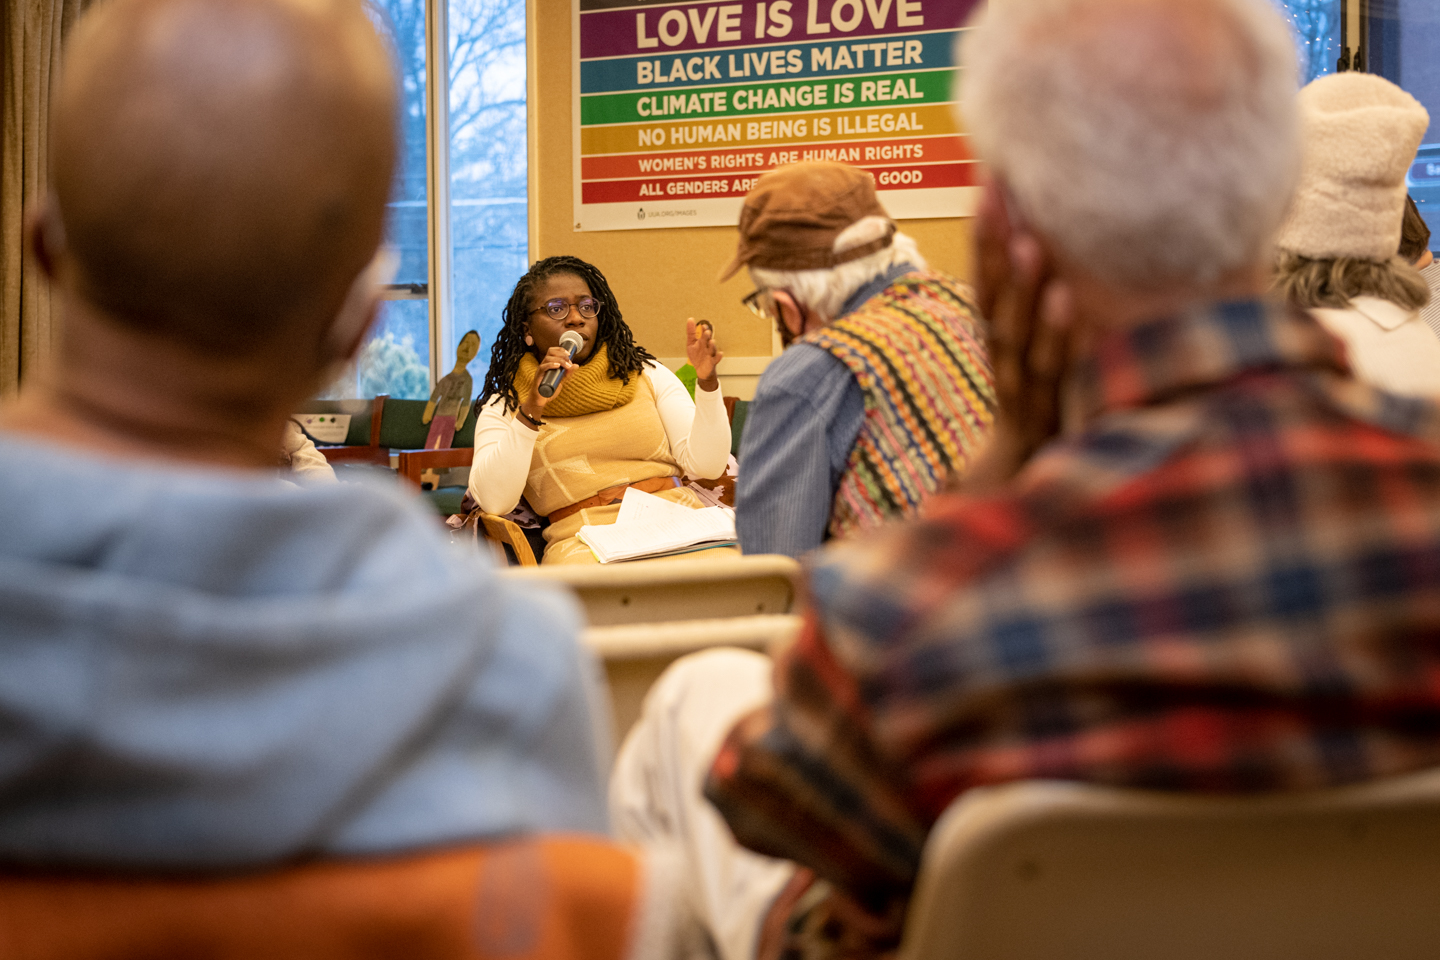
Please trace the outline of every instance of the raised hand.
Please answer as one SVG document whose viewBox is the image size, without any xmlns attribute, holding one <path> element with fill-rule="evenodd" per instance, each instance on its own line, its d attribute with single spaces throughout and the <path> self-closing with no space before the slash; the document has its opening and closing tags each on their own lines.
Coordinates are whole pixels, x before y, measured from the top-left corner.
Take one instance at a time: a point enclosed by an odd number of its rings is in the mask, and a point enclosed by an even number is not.
<svg viewBox="0 0 1440 960">
<path fill-rule="evenodd" d="M 1062 381 L 1073 359 L 1075 325 L 1071 292 L 1057 277 L 1040 241 L 1022 224 L 999 185 L 993 182 L 984 190 L 977 222 L 977 297 L 988 328 L 987 346 L 999 405 L 990 443 L 960 484 L 970 492 L 983 492 L 1008 482 L 1044 443 L 1060 431 Z"/>
<path fill-rule="evenodd" d="M 712 390 L 717 388 L 716 369 L 724 354 L 714 342 L 713 325 L 708 321 L 691 318 L 686 321 L 686 353 L 689 361 L 696 371 L 697 381 L 702 389 Z"/>
<path fill-rule="evenodd" d="M 571 359 L 566 349 L 560 346 L 550 347 L 546 355 L 541 359 L 534 381 L 527 396 L 521 399 L 520 410 L 525 416 L 520 420 L 538 421 L 542 419 L 545 406 L 562 392 L 568 379 L 568 372 L 578 366 Z M 562 368 L 567 371 L 567 376 L 562 378 L 551 397 L 547 398 L 539 394 L 538 389 L 541 381 L 548 370 Z"/>
</svg>

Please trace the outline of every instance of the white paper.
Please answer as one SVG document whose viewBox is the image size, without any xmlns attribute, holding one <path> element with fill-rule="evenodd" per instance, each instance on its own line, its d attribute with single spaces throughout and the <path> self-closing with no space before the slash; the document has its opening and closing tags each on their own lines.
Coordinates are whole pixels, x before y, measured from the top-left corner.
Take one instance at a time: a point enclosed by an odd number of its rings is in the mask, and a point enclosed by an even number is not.
<svg viewBox="0 0 1440 960">
<path fill-rule="evenodd" d="M 616 523 L 607 525 L 585 525 L 579 530 L 578 537 L 589 546 L 602 563 L 681 551 L 702 544 L 728 544 L 736 541 L 734 512 L 724 507 L 693 509 L 635 489 L 631 488 L 625 491 Z"/>
<path fill-rule="evenodd" d="M 616 523 L 630 525 L 651 523 L 673 515 L 677 512 L 689 513 L 693 512 L 692 508 L 677 504 L 655 495 L 640 490 L 630 486 L 624 492 Z"/>
</svg>

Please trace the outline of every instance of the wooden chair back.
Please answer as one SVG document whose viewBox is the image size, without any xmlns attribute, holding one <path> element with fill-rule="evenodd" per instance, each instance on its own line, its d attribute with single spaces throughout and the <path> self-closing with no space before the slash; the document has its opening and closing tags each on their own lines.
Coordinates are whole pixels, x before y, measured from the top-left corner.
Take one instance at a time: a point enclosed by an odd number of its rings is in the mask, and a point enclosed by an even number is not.
<svg viewBox="0 0 1440 960">
<path fill-rule="evenodd" d="M 368 444 L 364 445 L 353 444 L 349 445 L 321 446 L 317 447 L 330 463 L 366 463 L 389 467 L 389 449 L 380 445 L 385 405 L 389 395 L 382 394 L 372 398 L 371 405 Z"/>
<path fill-rule="evenodd" d="M 397 476 L 419 488 L 422 483 L 422 474 L 428 470 L 442 470 L 460 467 L 468 467 L 473 463 L 474 451 L 472 447 L 452 447 L 436 450 L 412 449 L 399 450 Z"/>
</svg>

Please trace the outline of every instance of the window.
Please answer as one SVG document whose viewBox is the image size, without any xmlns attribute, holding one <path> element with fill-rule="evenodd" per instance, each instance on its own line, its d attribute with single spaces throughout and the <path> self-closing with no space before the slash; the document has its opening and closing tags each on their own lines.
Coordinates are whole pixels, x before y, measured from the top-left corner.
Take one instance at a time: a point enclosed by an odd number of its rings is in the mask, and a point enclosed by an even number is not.
<svg viewBox="0 0 1440 960">
<path fill-rule="evenodd" d="M 428 399 L 431 383 L 452 368 L 459 339 L 472 328 L 482 336 L 482 352 L 468 367 L 477 385 L 483 380 L 491 347 L 501 325 L 501 311 L 514 284 L 528 264 L 525 8 L 523 0 L 367 0 L 373 16 L 391 42 L 402 89 L 400 126 L 403 140 L 387 227 L 387 241 L 399 252 L 399 270 L 355 367 L 325 393 L 332 398 L 370 397 L 383 392 L 397 398 Z M 433 74 L 447 76 L 445 99 L 428 87 Z"/>
<path fill-rule="evenodd" d="M 478 388 L 488 366 L 490 349 L 501 326 L 501 314 L 515 283 L 528 267 L 526 68 L 525 0 L 448 0 L 451 30 L 450 83 L 450 201 L 454 323 L 448 328 L 440 365 L 441 375 L 451 369 L 460 336 L 472 328 L 482 335 L 482 354 L 470 367 Z"/>
<path fill-rule="evenodd" d="M 1341 0 L 1279 0 L 1278 4 L 1292 26 L 1295 33 L 1300 62 L 1302 84 L 1335 70 L 1337 61 L 1341 54 Z"/>
</svg>

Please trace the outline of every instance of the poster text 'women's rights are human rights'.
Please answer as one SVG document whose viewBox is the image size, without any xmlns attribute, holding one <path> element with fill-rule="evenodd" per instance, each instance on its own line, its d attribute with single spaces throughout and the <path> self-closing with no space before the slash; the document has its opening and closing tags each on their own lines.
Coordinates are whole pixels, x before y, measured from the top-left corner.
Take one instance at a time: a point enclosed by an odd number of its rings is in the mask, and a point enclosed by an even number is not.
<svg viewBox="0 0 1440 960">
<path fill-rule="evenodd" d="M 573 34 L 577 67 L 574 86 L 576 230 L 604 230 L 737 224 L 742 199 L 761 173 L 780 165 L 805 160 L 839 160 L 872 172 L 885 207 L 896 219 L 954 216 L 970 213 L 976 170 L 951 113 L 955 37 L 977 0 L 757 0 L 679 3 L 636 0 L 575 0 Z"/>
</svg>

